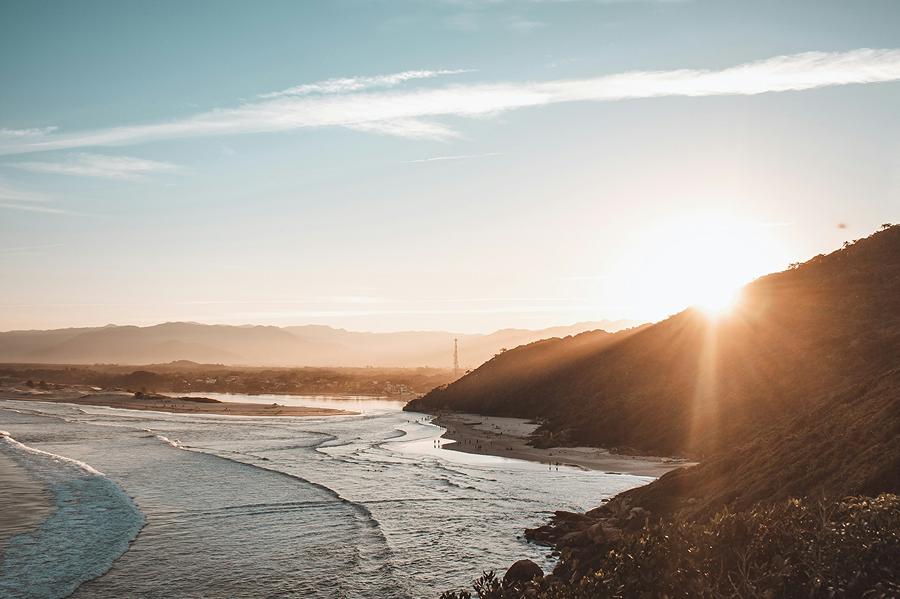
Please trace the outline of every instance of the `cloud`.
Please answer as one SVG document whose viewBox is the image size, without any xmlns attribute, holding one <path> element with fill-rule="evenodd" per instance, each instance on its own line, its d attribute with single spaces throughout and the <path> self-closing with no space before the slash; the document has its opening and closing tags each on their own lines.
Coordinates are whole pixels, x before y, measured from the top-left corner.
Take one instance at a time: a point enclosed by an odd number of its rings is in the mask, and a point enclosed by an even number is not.
<svg viewBox="0 0 900 599">
<path fill-rule="evenodd" d="M 900 49 L 859 49 L 846 52 L 810 52 L 775 57 L 719 70 L 684 69 L 663 71 L 634 71 L 589 78 L 533 82 L 511 82 L 455 85 L 435 88 L 274 97 L 248 102 L 233 108 L 208 111 L 183 119 L 154 124 L 116 127 L 40 138 L 0 142 L 0 155 L 80 147 L 126 145 L 166 139 L 286 131 L 320 127 L 339 127 L 404 137 L 444 139 L 459 136 L 452 128 L 437 119 L 451 117 L 486 117 L 518 109 L 569 102 L 610 101 L 671 96 L 691 97 L 757 94 L 808 90 L 831 86 L 900 81 Z"/>
<path fill-rule="evenodd" d="M 460 155 L 438 156 L 429 158 L 406 161 L 404 163 L 409 164 L 426 163 L 430 162 L 463 160 L 486 157 L 498 156 L 502 154 L 497 152 L 490 153 Z"/>
<path fill-rule="evenodd" d="M 153 173 L 178 171 L 179 167 L 168 163 L 123 156 L 114 156 L 85 153 L 70 155 L 65 160 L 58 162 L 37 161 L 12 163 L 11 166 L 32 172 L 56 174 L 91 177 L 119 180 L 136 180 Z"/>
<path fill-rule="evenodd" d="M 285 90 L 259 95 L 258 98 L 275 98 L 287 96 L 302 96 L 314 94 L 332 94 L 356 92 L 368 89 L 393 87 L 407 81 L 466 73 L 471 71 L 463 69 L 453 70 L 414 70 L 385 75 L 344 78 L 338 78 L 292 87 Z"/>
<path fill-rule="evenodd" d="M 452 129 L 440 123 L 418 119 L 403 118 L 393 120 L 364 122 L 345 125 L 348 129 L 364 132 L 377 133 L 414 139 L 422 139 L 445 140 L 459 138 L 460 134 Z"/>
<path fill-rule="evenodd" d="M 0 208 L 24 211 L 45 213 L 58 214 L 73 214 L 72 212 L 50 206 L 27 204 L 17 204 L 4 202 L 0 201 Z"/>
<path fill-rule="evenodd" d="M 444 20 L 445 24 L 451 29 L 463 32 L 473 32 L 479 30 L 481 25 L 481 15 L 471 12 L 465 12 L 452 15 L 448 17 Z"/>
<path fill-rule="evenodd" d="M 52 200 L 45 195 L 12 187 L 0 180 L 0 201 L 19 203 L 45 202 L 49 202 Z"/>
<path fill-rule="evenodd" d="M 59 128 L 55 126 L 47 126 L 49 127 L 36 128 L 14 129 L 0 128 L 0 138 L 30 138 L 43 136 L 52 133 Z"/>
<path fill-rule="evenodd" d="M 547 23 L 528 19 L 520 17 L 510 17 L 506 23 L 506 27 L 510 30 L 525 34 L 530 33 L 538 29 L 546 27 Z"/>
<path fill-rule="evenodd" d="M 21 211 L 56 214 L 75 214 L 75 213 L 61 208 L 57 208 L 52 205 L 53 199 L 45 195 L 12 187 L 0 180 L 0 209 L 16 210 Z"/>
</svg>

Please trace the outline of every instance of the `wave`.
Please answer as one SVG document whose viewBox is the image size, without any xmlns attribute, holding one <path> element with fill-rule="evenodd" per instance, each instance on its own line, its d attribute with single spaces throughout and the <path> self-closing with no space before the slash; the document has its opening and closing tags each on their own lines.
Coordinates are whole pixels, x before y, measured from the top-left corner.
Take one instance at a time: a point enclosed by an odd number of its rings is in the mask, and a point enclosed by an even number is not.
<svg viewBox="0 0 900 599">
<path fill-rule="evenodd" d="M 184 448 L 179 440 L 174 440 L 168 438 L 168 437 L 159 434 L 155 434 L 154 437 L 163 442 L 175 448 L 180 449 Z"/>
<path fill-rule="evenodd" d="M 160 435 L 154 435 L 161 441 L 177 449 L 201 454 L 214 459 L 226 460 L 244 467 L 262 470 L 277 476 L 286 477 L 310 486 L 321 491 L 331 498 L 334 505 L 342 505 L 351 509 L 363 526 L 376 535 L 378 545 L 372 546 L 365 542 L 357 542 L 354 546 L 357 562 L 353 566 L 359 568 L 364 553 L 370 556 L 369 560 L 375 561 L 374 571 L 396 580 L 397 572 L 392 549 L 378 520 L 367 506 L 347 499 L 330 487 L 310 480 L 296 474 L 251 462 L 242 460 L 238 456 L 255 460 L 269 460 L 263 457 L 244 452 L 224 450 L 206 447 L 195 446 L 174 442 Z M 307 508 L 317 502 L 306 502 Z M 297 506 L 287 506 L 288 510 L 297 508 Z M 334 437 L 328 434 L 323 437 Z"/>
<path fill-rule="evenodd" d="M 62 463 L 71 464 L 83 470 L 89 474 L 100 476 L 106 476 L 88 464 L 74 459 L 30 447 L 12 438 L 9 432 L 0 430 L 0 438 L 6 443 L 22 451 L 46 457 L 52 461 Z"/>
<path fill-rule="evenodd" d="M 154 436 L 174 448 L 198 453 L 225 460 L 247 467 L 258 469 L 281 476 L 287 477 L 307 484 L 325 492 L 338 501 L 352 506 L 374 520 L 370 512 L 362 505 L 348 500 L 329 487 L 312 481 L 295 474 L 230 457 L 220 454 L 224 452 L 256 459 L 263 459 L 248 453 L 195 446 L 184 445 L 177 441 L 172 441 L 161 435 Z"/>
<path fill-rule="evenodd" d="M 145 524 L 145 519 L 132 500 L 118 485 L 89 464 L 28 446 L 12 438 L 8 432 L 0 431 L 0 451 L 4 451 L 45 486 L 53 498 L 55 509 L 36 530 L 14 536 L 8 540 L 0 574 L 0 596 L 28 599 L 43 599 L 68 596 L 85 582 L 103 575 L 128 548 Z"/>
<path fill-rule="evenodd" d="M 226 460 L 240 465 L 265 471 L 277 475 L 290 478 L 309 485 L 326 493 L 342 504 L 348 505 L 371 521 L 375 527 L 380 529 L 380 524 L 371 512 L 365 505 L 346 499 L 333 489 L 325 485 L 310 480 L 295 474 L 230 457 L 221 455 L 220 451 L 248 457 L 259 460 L 264 458 L 247 453 L 185 445 L 180 443 L 176 444 L 161 435 L 155 435 L 162 441 L 178 449 L 200 453 L 216 458 Z M 382 534 L 382 539 L 387 543 Z"/>
</svg>

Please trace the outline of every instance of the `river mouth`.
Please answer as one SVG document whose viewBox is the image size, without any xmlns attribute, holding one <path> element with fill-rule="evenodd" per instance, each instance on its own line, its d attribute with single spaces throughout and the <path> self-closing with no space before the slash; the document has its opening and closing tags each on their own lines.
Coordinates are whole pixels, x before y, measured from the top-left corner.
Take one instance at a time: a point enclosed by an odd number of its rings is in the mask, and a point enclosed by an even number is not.
<svg viewBox="0 0 900 599">
<path fill-rule="evenodd" d="M 484 566 L 501 569 L 523 556 L 551 566 L 546 549 L 524 542 L 521 531 L 543 521 L 546 511 L 588 509 L 603 499 L 652 479 L 574 470 L 548 472 L 542 464 L 500 458 L 476 460 L 459 452 L 434 451 L 434 442 L 444 430 L 431 424 L 425 415 L 402 412 L 402 403 L 366 398 L 310 398 L 294 396 L 228 396 L 225 400 L 329 403 L 350 402 L 361 415 L 317 418 L 256 418 L 188 416 L 0 400 L 1 426 L 33 447 L 81 461 L 102 472 L 131 498 L 146 524 L 125 552 L 102 573 L 79 585 L 73 597 L 199 597 L 203 596 L 364 597 L 430 597 L 446 589 L 466 586 Z M 72 539 L 83 538 L 75 522 Z"/>
</svg>

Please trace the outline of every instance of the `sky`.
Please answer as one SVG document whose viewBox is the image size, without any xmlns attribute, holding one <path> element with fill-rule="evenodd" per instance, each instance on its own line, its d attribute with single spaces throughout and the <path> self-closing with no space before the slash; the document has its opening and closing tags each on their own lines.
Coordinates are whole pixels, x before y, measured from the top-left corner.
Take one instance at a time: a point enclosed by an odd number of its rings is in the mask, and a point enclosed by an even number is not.
<svg viewBox="0 0 900 599">
<path fill-rule="evenodd" d="M 534 328 L 602 319 L 656 320 L 727 292 L 761 275 L 822 253 L 900 219 L 900 3 L 892 1 L 548 0 L 109 1 L 54 2 L 8 0 L 0 7 L 0 278 L 0 330 L 190 321 L 230 324 L 321 324 L 372 331 L 437 329 L 471 332 L 511 327 Z"/>
</svg>

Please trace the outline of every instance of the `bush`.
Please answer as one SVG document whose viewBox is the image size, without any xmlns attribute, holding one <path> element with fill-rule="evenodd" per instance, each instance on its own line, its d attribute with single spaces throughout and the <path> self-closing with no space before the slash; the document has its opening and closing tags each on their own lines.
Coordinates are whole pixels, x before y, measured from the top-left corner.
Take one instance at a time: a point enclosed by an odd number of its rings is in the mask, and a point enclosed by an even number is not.
<svg viewBox="0 0 900 599">
<path fill-rule="evenodd" d="M 592 546 L 564 559 L 557 571 L 574 572 L 567 579 L 551 575 L 531 583 L 506 585 L 489 572 L 474 583 L 475 593 L 482 599 L 533 599 L 694 598 L 811 598 L 844 597 L 888 598 L 900 596 L 900 496 L 884 494 L 876 498 L 852 497 L 837 501 L 793 500 L 740 512 L 722 511 L 706 522 L 668 521 L 645 524 L 641 530 L 626 534 L 616 544 Z M 593 552 L 590 571 L 580 571 L 577 563 L 588 552 Z M 440 599 L 471 599 L 469 591 L 443 593 Z"/>
</svg>

